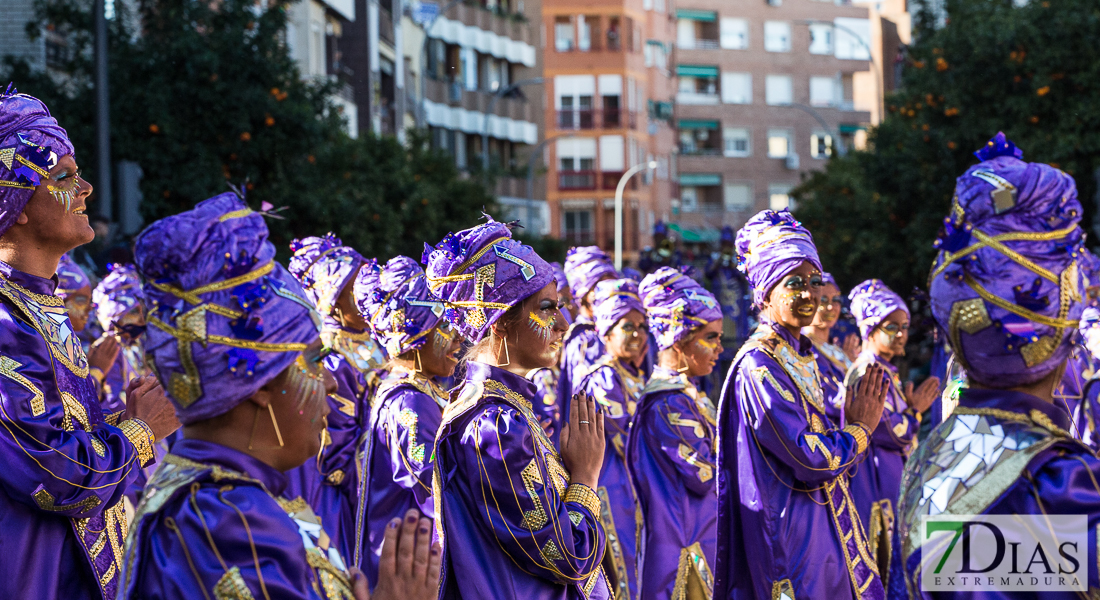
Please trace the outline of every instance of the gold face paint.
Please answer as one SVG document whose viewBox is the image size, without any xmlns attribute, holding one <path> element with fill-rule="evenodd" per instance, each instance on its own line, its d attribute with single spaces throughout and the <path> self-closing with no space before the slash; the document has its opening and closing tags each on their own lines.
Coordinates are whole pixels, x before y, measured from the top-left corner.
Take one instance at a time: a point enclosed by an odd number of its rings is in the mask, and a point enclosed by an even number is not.
<svg viewBox="0 0 1100 600">
<path fill-rule="evenodd" d="M 433 330 L 432 339 L 432 352 L 438 358 L 445 356 L 451 344 L 455 334 L 449 330 L 450 328 L 446 321 L 441 321 L 439 325 Z"/>
<path fill-rule="evenodd" d="M 325 399 L 324 368 L 320 361 L 315 362 L 306 360 L 305 355 L 299 355 L 289 370 L 288 386 L 297 397 L 297 408 L 300 414 L 304 412 L 304 407 L 308 404 L 312 406 L 316 406 Z"/>
<path fill-rule="evenodd" d="M 66 212 L 71 212 L 73 202 L 79 194 L 80 190 L 79 174 L 66 178 L 69 180 L 63 183 L 59 182 L 54 183 L 53 180 L 48 180 L 46 184 L 47 189 L 54 199 L 54 200 L 63 205 Z"/>
<path fill-rule="evenodd" d="M 547 343 L 552 339 L 555 320 L 552 316 L 544 320 L 532 311 L 529 315 L 528 325 L 543 341 Z"/>
<path fill-rule="evenodd" d="M 82 294 L 68 297 L 65 301 L 66 308 L 71 318 L 86 319 L 90 306 L 90 299 L 86 296 Z"/>
<path fill-rule="evenodd" d="M 700 338 L 695 341 L 697 346 L 707 352 L 712 353 L 717 352 L 720 344 L 716 341 L 711 341 L 704 338 Z"/>
</svg>

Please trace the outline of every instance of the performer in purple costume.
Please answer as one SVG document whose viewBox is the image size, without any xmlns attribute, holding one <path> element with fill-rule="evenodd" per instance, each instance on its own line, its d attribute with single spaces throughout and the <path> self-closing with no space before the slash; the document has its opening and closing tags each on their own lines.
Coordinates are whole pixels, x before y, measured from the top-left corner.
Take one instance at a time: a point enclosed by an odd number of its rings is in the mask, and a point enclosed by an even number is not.
<svg viewBox="0 0 1100 600">
<path fill-rule="evenodd" d="M 391 358 L 388 376 L 382 381 L 370 404 L 371 414 L 362 452 L 363 482 L 360 486 L 355 521 L 357 538 L 353 562 L 362 568 L 372 586 L 376 582 L 385 524 L 395 517 L 400 517 L 410 508 L 417 508 L 425 517 L 435 520 L 435 508 L 432 497 L 432 472 L 435 438 L 448 398 L 434 381 L 435 377 L 449 377 L 454 373 L 463 339 L 443 320 L 444 304 L 429 291 L 422 267 L 412 258 L 398 255 L 381 268 L 374 266 L 362 269 L 355 283 L 355 299 L 361 313 L 366 316 L 374 336 L 385 348 Z"/>
<path fill-rule="evenodd" d="M 330 233 L 322 237 L 309 237 L 291 242 L 294 253 L 287 268 L 301 284 L 306 297 L 316 306 L 322 318 L 321 338 L 328 351 L 322 362 L 337 382 L 337 391 L 327 397 L 330 410 L 327 417 L 327 441 L 314 459 L 288 473 L 287 497 L 301 496 L 308 502 L 328 529 L 335 532 L 341 554 L 349 559 L 354 555 L 356 537 L 355 518 L 359 485 L 356 456 L 359 443 L 368 426 L 369 414 L 369 396 L 376 387 L 379 376 L 374 370 L 381 366 L 382 357 L 353 298 L 353 284 L 359 272 L 373 267 L 375 261 L 366 259 L 353 249 L 342 244 L 340 239 Z"/>
<path fill-rule="evenodd" d="M 61 258 L 57 271 L 58 282 L 55 294 L 63 300 L 74 332 L 81 333 L 87 325 L 90 313 L 92 292 L 91 282 L 85 271 L 70 258 L 68 254 L 64 254 Z"/>
<path fill-rule="evenodd" d="M 569 285 L 567 276 L 561 264 L 557 262 L 550 263 L 552 270 L 558 293 L 560 307 L 563 315 L 566 319 L 567 323 L 571 324 L 577 313 L 577 309 L 573 293 Z"/>
<path fill-rule="evenodd" d="M 98 373 L 92 372 L 101 385 L 101 402 L 105 413 L 116 412 L 124 409 L 128 388 L 133 380 L 150 375 L 149 370 L 146 366 L 143 339 L 146 327 L 144 299 L 140 277 L 132 265 L 110 264 L 108 274 L 93 290 L 92 301 L 97 319 L 104 333 L 91 347 L 94 348 L 112 339 L 118 342 L 119 351 L 116 359 L 101 380 Z"/>
<path fill-rule="evenodd" d="M 920 531 L 926 516 L 967 514 L 1008 515 L 1087 515 L 1087 541 L 1078 574 L 1092 592 L 1100 587 L 1096 552 L 1100 522 L 1100 460 L 1069 433 L 1069 416 L 1052 400 L 1070 350 L 1069 338 L 1077 328 L 1086 296 L 1079 270 L 1080 252 L 1085 236 L 1079 225 L 1082 209 L 1072 177 L 1046 164 L 1023 162 L 1021 151 L 1000 133 L 976 154 L 982 160 L 957 179 L 954 201 L 937 244 L 938 252 L 930 279 L 931 308 L 967 373 L 971 386 L 962 391 L 955 411 L 922 442 L 905 467 L 899 511 L 899 535 L 910 598 L 1071 598 L 1082 594 L 1000 590 L 995 585 L 944 593 L 922 591 L 919 572 L 932 573 L 948 535 L 937 535 L 922 547 Z"/>
<path fill-rule="evenodd" d="M 565 272 L 576 303 L 578 312 L 569 327 L 564 339 L 559 381 L 561 398 L 571 397 L 577 382 L 573 382 L 574 371 L 578 369 L 585 371 L 603 355 L 604 349 L 594 327 L 593 294 L 597 283 L 606 279 L 613 279 L 617 276 L 609 256 L 596 246 L 570 248 L 565 265 Z M 564 417 L 568 419 L 568 406 L 564 406 Z"/>
<path fill-rule="evenodd" d="M 1088 346 L 1089 336 L 1096 337 L 1096 333 L 1088 330 L 1095 326 L 1091 318 L 1087 320 L 1083 315 L 1079 334 L 1072 337 L 1072 350 L 1061 382 L 1054 394 L 1055 403 L 1065 410 L 1071 419 L 1071 433 L 1078 439 L 1093 439 L 1089 433 L 1087 409 L 1082 407 L 1086 387 L 1090 381 L 1096 377 L 1100 361 Z M 1100 306 L 1100 300 L 1094 298 L 1100 282 L 1100 260 L 1088 250 L 1083 248 L 1080 252 L 1079 263 L 1080 276 L 1086 288 L 1086 295 L 1090 307 Z M 1092 311 L 1090 317 L 1096 312 Z"/>
<path fill-rule="evenodd" d="M 895 515 L 901 475 L 906 460 L 916 442 L 923 412 L 929 408 L 939 392 L 939 380 L 935 377 L 928 378 L 915 390 L 912 382 L 901 383 L 895 366 L 888 361 L 897 356 L 904 355 L 910 320 L 909 310 L 904 300 L 879 280 L 873 278 L 858 285 L 849 294 L 852 312 L 859 326 L 864 343 L 862 352 L 846 373 L 846 386 L 850 387 L 863 376 L 870 365 L 877 364 L 885 374 L 886 398 L 881 420 L 872 432 L 868 457 L 849 474 L 851 495 L 866 530 L 871 554 L 876 559 L 885 587 L 889 588 L 892 540 L 895 530 Z"/>
<path fill-rule="evenodd" d="M 858 353 L 858 338 L 853 335 L 844 341 L 844 348 L 834 344 L 830 334 L 840 315 L 842 308 L 842 297 L 839 287 L 831 274 L 826 272 L 821 274 L 823 283 L 820 303 L 811 325 L 802 329 L 802 333 L 813 343 L 812 351 L 815 357 L 825 400 L 826 414 L 834 425 L 844 426 L 844 380 L 852 362 L 848 354 L 853 348 Z"/>
<path fill-rule="evenodd" d="M 601 280 L 596 286 L 593 304 L 596 327 L 606 351 L 589 373 L 581 378 L 579 386 L 587 395 L 594 398 L 605 415 L 607 445 L 597 490 L 603 510 L 601 517 L 614 564 L 618 586 L 614 595 L 621 600 L 629 600 L 637 597 L 636 565 L 639 510 L 626 461 L 626 444 L 639 399 L 645 383 L 644 374 L 635 366 L 645 351 L 648 331 L 644 307 L 638 295 L 638 284 L 630 279 Z"/>
<path fill-rule="evenodd" d="M 439 598 L 602 600 L 613 596 L 602 564 L 607 540 L 600 521 L 602 504 L 596 490 L 604 453 L 604 418 L 591 399 L 575 397 L 571 418 L 561 433 L 561 454 L 544 432 L 531 408 L 535 386 L 523 376 L 534 368 L 551 366 L 565 330 L 550 266 L 529 247 L 512 240 L 508 225 L 488 219 L 488 223 L 447 236 L 425 256 L 429 285 L 449 305 L 445 318 L 474 344 L 468 351 L 464 382 L 453 393 L 437 435 L 433 479 L 438 532 L 444 543 L 443 571 Z"/>
<path fill-rule="evenodd" d="M 693 279 L 672 267 L 663 267 L 642 279 L 640 295 L 659 350 L 658 362 L 641 395 L 628 442 L 626 458 L 642 514 L 638 556 L 639 598 L 646 600 L 673 598 L 689 600 L 712 598 L 717 516 L 714 475 L 716 414 L 713 403 L 690 382 L 692 378 L 710 375 L 722 350 L 721 341 L 723 312 L 714 296 Z"/>
<path fill-rule="evenodd" d="M 1091 305 L 1083 310 L 1080 322 L 1079 333 L 1082 341 L 1075 343 L 1071 358 L 1082 350 L 1088 355 L 1088 363 L 1093 371 L 1083 385 L 1082 400 L 1075 413 L 1071 414 L 1072 434 L 1094 449 L 1100 450 L 1100 431 L 1097 427 L 1100 421 L 1100 378 L 1096 377 L 1096 366 L 1100 361 L 1100 308 Z M 1058 404 L 1058 389 L 1053 397 Z M 1067 373 L 1070 368 L 1067 363 Z M 1063 387 L 1065 381 L 1063 376 Z"/>
<path fill-rule="evenodd" d="M 863 529 L 848 490 L 847 470 L 867 454 L 869 434 L 881 416 L 884 392 L 881 366 L 872 365 L 844 408 L 847 424 L 842 430 L 828 418 L 810 341 L 799 332 L 814 321 L 822 286 L 820 262 L 810 233 L 786 211 L 765 210 L 751 218 L 737 234 L 738 263 L 753 289 L 753 301 L 761 310 L 761 327 L 740 352 L 725 382 L 719 409 L 718 492 L 718 539 L 715 598 L 744 600 L 760 598 L 786 599 L 819 598 L 882 599 L 884 592 L 875 562 L 869 554 Z"/>
<path fill-rule="evenodd" d="M 562 425 L 562 403 L 559 395 L 562 391 L 560 387 L 560 378 L 561 350 L 558 354 L 552 366 L 539 368 L 527 375 L 528 379 L 536 384 L 536 396 L 533 402 L 533 410 L 552 439 L 556 439 Z M 567 326 L 573 322 L 573 315 L 577 309 L 564 271 L 559 263 L 550 263 L 553 273 L 558 295 L 559 306 Z"/>
<path fill-rule="evenodd" d="M 40 100 L 9 90 L 0 95 L 0 422 L 0 452 L 5 467 L 0 470 L 0 536 L 5 551 L 0 556 L 0 597 L 52 600 L 114 600 L 118 586 L 126 524 L 122 495 L 143 466 L 153 461 L 152 444 L 178 427 L 160 387 L 132 396 L 125 411 L 106 415 L 102 412 L 87 358 L 67 315 L 63 301 L 55 293 L 58 282 L 54 278 L 63 254 L 95 237 L 84 210 L 93 186 L 81 178 L 68 137 Z"/>
</svg>

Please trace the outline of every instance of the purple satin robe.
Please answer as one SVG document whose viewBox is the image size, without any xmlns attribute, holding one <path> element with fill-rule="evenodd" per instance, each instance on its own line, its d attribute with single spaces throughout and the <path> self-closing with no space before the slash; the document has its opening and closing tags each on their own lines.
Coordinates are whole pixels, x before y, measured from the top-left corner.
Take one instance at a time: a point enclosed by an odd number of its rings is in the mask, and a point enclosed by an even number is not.
<svg viewBox="0 0 1100 600">
<path fill-rule="evenodd" d="M 541 419 L 547 419 L 551 421 L 552 433 L 551 437 L 556 438 L 560 431 L 562 423 L 562 414 L 561 403 L 559 399 L 559 380 L 560 370 L 557 366 L 537 369 L 528 374 L 528 378 L 536 385 L 536 395 L 532 402 L 532 410 Z"/>
<path fill-rule="evenodd" d="M 775 597 L 880 600 L 885 593 L 848 488 L 847 470 L 866 455 L 868 442 L 863 430 L 854 425 L 836 429 L 825 414 L 824 398 L 808 338 L 794 335 L 780 325 L 764 322 L 739 354 L 725 382 L 719 409 L 718 490 L 718 543 L 714 598 L 744 600 Z"/>
<path fill-rule="evenodd" d="M 137 508 L 127 545 L 120 600 L 156 600 L 206 598 L 261 598 L 339 600 L 352 596 L 344 562 L 327 531 L 304 500 L 283 497 L 287 482 L 285 474 L 246 454 L 208 441 L 184 439 L 177 442 L 147 485 L 145 498 Z"/>
<path fill-rule="evenodd" d="M 604 600 L 613 596 L 601 562 L 606 550 L 606 537 L 600 521 L 600 504 L 594 491 L 580 484 L 572 484 L 556 448 L 543 431 L 530 407 L 536 386 L 521 376 L 482 363 L 468 362 L 465 381 L 453 393 L 437 436 L 433 479 L 435 501 L 439 511 L 436 523 L 443 547 L 440 599 Z"/>
<path fill-rule="evenodd" d="M 851 387 L 864 373 L 870 364 L 877 363 L 885 370 L 887 389 L 883 414 L 870 439 L 870 448 L 867 458 L 852 468 L 849 474 L 851 495 L 865 529 L 872 556 L 876 556 L 882 572 L 890 563 L 891 541 L 896 530 L 896 511 L 901 479 L 907 457 L 914 447 L 920 426 L 920 415 L 907 407 L 896 367 L 867 349 L 861 353 L 848 372 L 846 384 Z M 883 573 L 884 586 L 889 586 L 889 574 Z"/>
<path fill-rule="evenodd" d="M 356 536 L 355 521 L 359 485 L 356 456 L 369 417 L 368 392 L 373 391 L 373 382 L 377 376 L 373 373 L 362 373 L 342 353 L 334 352 L 324 358 L 323 363 L 337 382 L 338 392 L 327 397 L 330 409 L 327 419 L 327 428 L 331 442 L 323 448 L 317 457 L 286 473 L 288 483 L 286 495 L 291 498 L 299 496 L 306 500 L 333 537 L 341 555 L 351 558 L 354 554 Z"/>
<path fill-rule="evenodd" d="M 1061 382 L 1055 391 L 1054 396 L 1054 402 L 1070 416 L 1070 432 L 1078 439 L 1084 439 L 1088 430 L 1088 418 L 1081 406 L 1087 383 L 1097 375 L 1097 362 L 1083 344 L 1075 344 L 1069 359 L 1066 364 L 1066 369 Z"/>
<path fill-rule="evenodd" d="M 0 471 L 0 597 L 57 600 L 115 598 L 126 526 L 122 495 L 139 473 L 143 462 L 135 445 L 122 430 L 105 422 L 83 348 L 71 326 L 61 299 L 53 295 L 57 278 L 46 279 L 23 273 L 0 261 L 0 423 L 0 453 L 4 467 Z"/>
<path fill-rule="evenodd" d="M 606 448 L 597 491 L 602 503 L 601 520 L 606 533 L 616 574 L 617 587 L 614 597 L 625 600 L 638 597 L 636 563 L 640 522 L 641 515 L 626 462 L 626 444 L 641 393 L 645 382 L 634 367 L 605 355 L 596 368 L 579 382 L 582 390 L 596 400 L 605 416 Z"/>
<path fill-rule="evenodd" d="M 828 343 L 819 345 L 815 343 L 811 351 L 815 357 L 820 377 L 820 382 L 825 401 L 825 412 L 834 426 L 842 427 L 846 425 L 844 414 L 845 392 L 845 380 L 847 372 L 852 364 L 841 348 L 834 344 Z"/>
<path fill-rule="evenodd" d="M 435 384 L 420 376 L 392 373 L 380 385 L 372 402 L 370 424 L 364 443 L 363 458 L 364 484 L 360 487 L 356 521 L 356 534 L 363 536 L 353 560 L 358 561 L 372 588 L 378 583 L 378 569 L 386 525 L 393 518 L 402 518 L 408 509 L 417 508 L 425 518 L 435 519 L 435 508 L 432 496 L 432 462 L 436 433 L 441 422 L 447 398 Z"/>
<path fill-rule="evenodd" d="M 578 392 L 579 381 L 604 354 L 604 343 L 595 329 L 594 321 L 587 317 L 579 315 L 564 335 L 559 378 L 559 391 L 558 396 L 561 400 L 561 423 L 568 423 L 572 395 Z M 557 434 L 554 439 L 558 439 Z"/>
<path fill-rule="evenodd" d="M 963 514 L 1016 515 L 1088 515 L 1087 560 L 1082 560 L 1082 576 L 1086 570 L 1090 592 L 1099 588 L 1097 533 L 1100 523 L 1100 462 L 1091 450 L 1069 435 L 1070 417 L 1058 406 L 1018 391 L 968 388 L 962 391 L 957 409 L 924 440 L 909 461 L 904 474 L 899 512 L 899 538 L 909 596 L 913 600 L 938 598 L 971 599 L 1078 598 L 1077 594 L 1046 592 L 1001 592 L 984 586 L 980 591 L 961 590 L 950 593 L 921 591 L 917 569 L 921 561 L 919 530 L 923 516 L 958 512 L 957 506 L 964 505 Z"/>
<path fill-rule="evenodd" d="M 626 456 L 642 515 L 642 528 L 638 564 L 640 593 L 637 598 L 644 600 L 679 598 L 694 600 L 711 597 L 715 559 L 717 515 L 714 474 L 716 413 L 712 402 L 694 387 L 686 376 L 658 366 L 642 392 L 628 440 Z"/>
</svg>

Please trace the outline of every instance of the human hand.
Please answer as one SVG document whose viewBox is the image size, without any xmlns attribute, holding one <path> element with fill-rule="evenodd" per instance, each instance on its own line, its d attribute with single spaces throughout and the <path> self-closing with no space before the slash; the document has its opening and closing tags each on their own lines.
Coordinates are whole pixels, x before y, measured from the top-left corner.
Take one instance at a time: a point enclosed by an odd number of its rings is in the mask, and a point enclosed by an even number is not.
<svg viewBox="0 0 1100 600">
<path fill-rule="evenodd" d="M 561 453 L 564 464 L 570 473 L 572 482 L 583 484 L 594 490 L 597 486 L 605 452 L 605 433 L 603 412 L 597 409 L 594 399 L 582 393 L 573 395 L 569 421 L 563 428 L 561 439 Z"/>
<path fill-rule="evenodd" d="M 553 437 L 554 428 L 553 425 L 553 419 L 549 417 L 544 417 L 539 420 L 540 425 L 548 437 Z"/>
<path fill-rule="evenodd" d="M 882 415 L 887 388 L 885 384 L 883 367 L 877 364 L 872 364 L 866 370 L 864 374 L 854 385 L 850 386 L 846 394 L 849 400 L 845 408 L 845 415 L 848 423 L 863 425 L 869 433 L 873 432 L 878 425 Z"/>
<path fill-rule="evenodd" d="M 939 390 L 939 385 L 940 381 L 938 377 L 930 377 L 914 390 L 914 384 L 911 382 L 906 382 L 904 386 L 904 394 L 906 403 L 909 407 L 919 413 L 923 413 L 931 406 L 935 399 Z"/>
<path fill-rule="evenodd" d="M 842 350 L 849 360 L 855 361 L 861 350 L 861 342 L 860 337 L 853 333 L 848 335 L 843 342 Z"/>
<path fill-rule="evenodd" d="M 441 560 L 441 551 L 438 545 L 432 544 L 432 520 L 425 518 L 418 518 L 421 514 L 415 509 L 409 509 L 402 520 L 394 518 L 386 527 L 379 566 L 379 579 L 373 595 L 374 600 L 435 600 L 438 594 Z M 352 572 L 356 600 L 370 600 L 372 595 L 366 592 L 366 578 L 360 573 L 358 579 Z"/>
<path fill-rule="evenodd" d="M 120 351 L 120 344 L 117 337 L 112 335 L 106 335 L 97 340 L 90 348 L 87 356 L 89 367 L 100 369 L 104 374 L 108 373 L 116 361 Z"/>
<path fill-rule="evenodd" d="M 139 419 L 149 426 L 157 441 L 163 439 L 178 429 L 180 425 L 173 406 L 165 394 L 163 389 L 155 376 L 145 376 L 132 379 L 127 388 L 126 407 L 123 419 Z"/>
</svg>

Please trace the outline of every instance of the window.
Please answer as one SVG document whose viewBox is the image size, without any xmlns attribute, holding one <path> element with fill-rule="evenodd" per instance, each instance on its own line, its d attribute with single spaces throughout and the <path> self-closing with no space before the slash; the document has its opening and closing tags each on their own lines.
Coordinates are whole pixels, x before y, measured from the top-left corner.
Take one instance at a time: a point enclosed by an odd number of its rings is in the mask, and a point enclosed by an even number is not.
<svg viewBox="0 0 1100 600">
<path fill-rule="evenodd" d="M 793 210 L 795 206 L 789 195 L 791 186 L 786 184 L 773 184 L 769 186 L 769 209 L 777 211 L 786 208 Z"/>
<path fill-rule="evenodd" d="M 579 32 L 577 48 L 581 51 L 587 52 L 587 51 L 591 50 L 592 34 L 591 21 L 582 15 L 577 17 L 577 27 Z"/>
<path fill-rule="evenodd" d="M 831 77 L 810 77 L 810 104 L 813 106 L 834 106 L 838 103 L 837 82 L 835 78 Z"/>
<path fill-rule="evenodd" d="M 566 52 L 574 49 L 574 28 L 570 17 L 557 17 L 555 20 L 555 49 L 559 52 Z"/>
<path fill-rule="evenodd" d="M 592 212 L 589 210 L 565 210 L 562 215 L 563 223 L 563 232 L 565 239 L 575 243 L 582 243 L 590 241 L 593 233 L 592 222 Z"/>
<path fill-rule="evenodd" d="M 696 21 L 689 19 L 682 18 L 677 20 L 677 46 L 682 49 L 691 49 L 695 47 L 696 33 Z"/>
<path fill-rule="evenodd" d="M 749 42 L 748 31 L 748 23 L 745 19 L 725 18 L 721 18 L 720 23 L 720 47 L 724 49 L 748 49 Z"/>
<path fill-rule="evenodd" d="M 752 188 L 750 184 L 737 183 L 725 184 L 724 195 L 724 203 L 726 212 L 744 212 L 753 210 Z"/>
<path fill-rule="evenodd" d="M 681 186 L 681 210 L 684 212 L 695 212 L 698 208 L 698 191 L 697 187 Z"/>
<path fill-rule="evenodd" d="M 622 136 L 614 135 L 608 136 L 600 136 L 599 140 L 600 166 L 600 170 L 604 172 L 620 172 L 625 171 L 624 162 L 624 141 Z"/>
<path fill-rule="evenodd" d="M 792 134 L 790 130 L 786 129 L 770 129 L 768 132 L 768 156 L 771 158 L 786 158 L 790 152 Z"/>
<path fill-rule="evenodd" d="M 835 22 L 837 26 L 835 37 L 835 57 L 841 59 L 864 60 L 870 60 L 871 30 L 869 19 L 849 18 L 836 18 Z M 859 35 L 853 37 L 852 32 Z"/>
<path fill-rule="evenodd" d="M 818 159 L 823 159 L 832 156 L 833 150 L 833 138 L 828 134 L 819 132 L 811 135 L 811 144 L 810 153 L 813 158 Z"/>
<path fill-rule="evenodd" d="M 811 40 L 809 51 L 811 54 L 822 55 L 831 55 L 834 51 L 834 45 L 833 41 L 834 29 L 831 24 L 819 23 L 811 23 L 809 29 Z"/>
<path fill-rule="evenodd" d="M 463 61 L 463 70 L 465 77 L 465 89 L 469 91 L 476 91 L 478 88 L 479 77 L 478 76 L 478 52 L 473 48 L 465 47 L 461 49 Z"/>
<path fill-rule="evenodd" d="M 724 148 L 724 155 L 727 157 L 746 157 L 751 155 L 751 141 L 749 129 L 743 128 L 725 128 L 723 132 Z"/>
<path fill-rule="evenodd" d="M 766 78 L 766 103 L 770 105 L 778 105 L 789 104 L 793 102 L 793 86 L 791 77 L 784 75 L 768 75 Z"/>
<path fill-rule="evenodd" d="M 764 25 L 765 46 L 765 50 L 771 52 L 789 52 L 791 49 L 791 28 L 789 22 L 777 21 L 766 21 Z"/>
<path fill-rule="evenodd" d="M 721 84 L 722 100 L 725 103 L 736 104 L 752 104 L 752 77 L 750 73 L 734 73 L 724 72 L 721 76 Z"/>
</svg>

